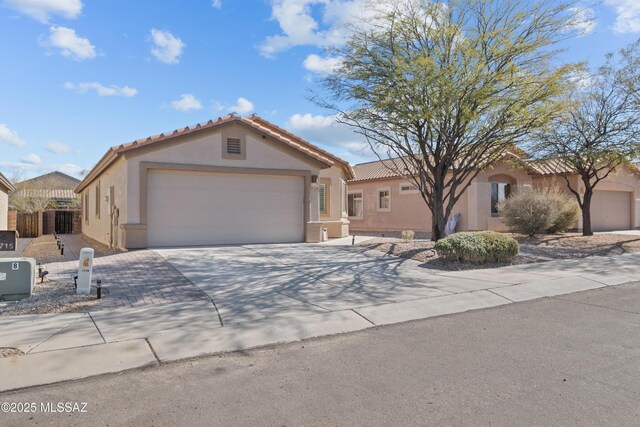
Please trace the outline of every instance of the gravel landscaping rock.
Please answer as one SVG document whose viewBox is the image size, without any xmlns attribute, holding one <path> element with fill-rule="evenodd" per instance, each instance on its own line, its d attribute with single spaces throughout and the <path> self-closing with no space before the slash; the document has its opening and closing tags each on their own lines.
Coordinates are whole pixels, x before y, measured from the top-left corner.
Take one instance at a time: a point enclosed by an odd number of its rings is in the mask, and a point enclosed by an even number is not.
<svg viewBox="0 0 640 427">
<path fill-rule="evenodd" d="M 12 301 L 0 302 L 0 316 L 10 316 L 32 314 L 83 312 L 102 301 L 97 299 L 95 288 L 92 288 L 91 293 L 87 295 L 76 295 L 73 282 L 66 282 L 51 280 L 45 280 L 44 283 L 36 283 L 32 297 L 23 299 L 18 301 Z M 103 287 L 103 299 L 105 296 L 105 290 Z"/>
<path fill-rule="evenodd" d="M 358 246 L 417 261 L 426 264 L 430 267 L 445 270 L 463 270 L 493 268 L 516 264 L 536 263 L 559 259 L 575 259 L 599 255 L 599 256 L 616 255 L 631 252 L 640 252 L 640 236 L 636 236 L 616 234 L 599 234 L 585 237 L 578 233 L 567 233 L 556 235 L 544 235 L 531 238 L 519 235 L 509 234 L 519 242 L 520 252 L 511 264 L 498 263 L 484 264 L 476 264 L 445 261 L 438 256 L 434 249 L 434 242 L 422 239 L 406 242 L 399 238 L 393 233 L 385 233 L 385 237 L 376 237 L 358 244 Z"/>
<path fill-rule="evenodd" d="M 18 356 L 24 355 L 25 353 L 18 349 L 14 348 L 2 347 L 4 348 L 0 348 L 0 358 L 4 358 Z"/>
</svg>

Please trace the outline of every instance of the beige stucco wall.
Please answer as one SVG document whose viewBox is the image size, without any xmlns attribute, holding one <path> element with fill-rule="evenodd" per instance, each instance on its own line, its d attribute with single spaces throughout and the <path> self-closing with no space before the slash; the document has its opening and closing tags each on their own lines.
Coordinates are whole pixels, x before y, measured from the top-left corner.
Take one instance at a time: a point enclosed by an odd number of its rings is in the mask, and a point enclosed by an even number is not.
<svg viewBox="0 0 640 427">
<path fill-rule="evenodd" d="M 362 190 L 363 194 L 363 219 L 350 218 L 350 228 L 355 231 L 394 231 L 409 230 L 430 232 L 432 220 L 430 211 L 419 193 L 400 194 L 400 183 L 408 183 L 403 179 L 394 178 L 364 182 L 355 182 L 348 185 L 349 192 Z M 491 182 L 498 179 L 509 178 L 516 187 L 528 187 L 532 185 L 531 176 L 524 170 L 512 168 L 508 163 L 498 162 L 478 175 L 467 190 L 460 198 L 453 209 L 453 213 L 460 213 L 457 230 L 493 230 L 502 231 L 507 229 L 499 218 L 491 217 Z M 384 188 L 389 188 L 391 192 L 391 210 L 387 212 L 377 211 L 377 191 Z"/>
<path fill-rule="evenodd" d="M 0 190 L 0 230 L 8 230 L 8 194 Z"/>
<path fill-rule="evenodd" d="M 363 219 L 349 218 L 351 231 L 394 231 L 409 230 L 431 232 L 431 214 L 425 202 L 418 193 L 400 194 L 400 184 L 407 182 L 403 179 L 391 179 L 350 183 L 348 187 L 348 192 L 363 191 Z M 377 191 L 387 187 L 390 191 L 390 212 L 377 212 Z"/>
<path fill-rule="evenodd" d="M 83 213 L 82 211 L 82 230 L 85 235 L 106 245 L 110 245 L 111 241 L 111 220 L 110 210 L 111 200 L 105 200 L 105 197 L 110 195 L 110 187 L 113 186 L 115 194 L 114 201 L 115 207 L 119 209 L 119 224 L 126 224 L 126 209 L 127 199 L 126 194 L 127 182 L 126 162 L 122 157 L 116 161 L 100 175 L 99 179 L 93 182 L 81 192 Z M 98 219 L 95 207 L 96 187 L 99 181 L 100 185 L 100 215 Z M 117 239 L 119 248 L 123 248 L 124 237 L 122 228 L 117 227 L 118 234 Z M 88 206 L 84 203 L 86 194 L 89 194 L 89 202 Z M 88 220 L 85 219 L 85 211 L 88 207 Z"/>
<path fill-rule="evenodd" d="M 329 216 L 324 218 L 334 236 L 345 235 L 348 231 L 348 221 L 341 222 L 340 203 L 340 184 L 345 172 L 336 167 L 321 171 L 319 163 L 279 142 L 236 124 L 233 124 L 214 131 L 187 136 L 164 144 L 160 143 L 125 154 L 104 172 L 82 192 L 83 201 L 86 193 L 90 193 L 89 213 L 89 222 L 83 221 L 84 232 L 88 236 L 106 244 L 110 242 L 110 218 L 108 214 L 108 203 L 103 200 L 111 185 L 116 186 L 116 204 L 120 209 L 119 247 L 126 248 L 146 247 L 146 226 L 141 211 L 142 192 L 146 192 L 145 175 L 148 164 L 164 164 L 207 167 L 224 167 L 281 171 L 295 171 L 296 176 L 303 172 L 306 176 L 319 175 L 331 179 L 331 211 Z M 320 239 L 322 223 L 319 216 L 319 205 L 317 188 L 312 187 L 307 177 L 307 205 L 304 210 L 307 223 L 307 240 L 316 241 Z M 246 157 L 241 159 L 231 159 L 223 154 L 222 142 L 230 137 L 242 139 Z M 95 188 L 99 179 L 101 188 L 102 208 L 100 219 L 95 217 Z M 175 211 L 179 214 L 179 205 Z"/>
<path fill-rule="evenodd" d="M 478 175 L 472 184 L 473 190 L 468 193 L 469 208 L 467 214 L 468 222 L 464 223 L 465 230 L 483 230 L 506 231 L 508 230 L 500 218 L 492 216 L 491 211 L 491 183 L 507 181 L 512 184 L 512 191 L 518 191 L 524 188 L 532 188 L 532 179 L 530 174 L 525 170 L 516 168 L 505 162 L 496 162 Z"/>
<path fill-rule="evenodd" d="M 320 213 L 320 219 L 323 223 L 323 227 L 327 228 L 328 232 L 328 237 L 333 238 L 343 237 L 349 235 L 349 222 L 347 215 L 345 203 L 346 191 L 346 174 L 343 168 L 336 166 L 330 168 L 321 170 L 319 175 L 320 183 L 325 183 L 329 184 L 328 211 L 326 214 Z"/>
<path fill-rule="evenodd" d="M 132 152 L 127 158 L 127 220 L 129 224 L 140 223 L 140 162 L 172 163 L 190 165 L 210 165 L 243 168 L 282 169 L 304 170 L 316 175 L 319 175 L 319 167 L 313 165 L 294 154 L 279 143 L 266 138 L 237 125 L 231 125 L 226 128 L 212 133 L 201 134 L 184 139 L 182 143 L 166 145 L 158 144 L 146 150 Z M 240 133 L 246 137 L 246 160 L 222 159 L 222 132 Z"/>
</svg>

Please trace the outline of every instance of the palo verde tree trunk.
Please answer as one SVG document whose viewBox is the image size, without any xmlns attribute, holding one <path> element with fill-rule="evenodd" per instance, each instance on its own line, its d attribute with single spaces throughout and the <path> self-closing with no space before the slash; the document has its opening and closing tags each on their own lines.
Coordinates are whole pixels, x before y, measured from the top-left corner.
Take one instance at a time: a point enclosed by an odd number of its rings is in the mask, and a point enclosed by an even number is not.
<svg viewBox="0 0 640 427">
<path fill-rule="evenodd" d="M 445 237 L 445 230 L 447 221 L 447 217 L 445 213 L 445 209 L 444 202 L 441 192 L 436 190 L 433 195 L 432 204 L 432 230 L 431 241 L 437 241 Z"/>
<path fill-rule="evenodd" d="M 586 188 L 581 205 L 582 215 L 582 221 L 583 225 L 582 229 L 583 233 L 583 236 L 592 236 L 593 234 L 591 220 L 591 212 L 590 210 L 593 193 L 593 188 Z"/>
</svg>

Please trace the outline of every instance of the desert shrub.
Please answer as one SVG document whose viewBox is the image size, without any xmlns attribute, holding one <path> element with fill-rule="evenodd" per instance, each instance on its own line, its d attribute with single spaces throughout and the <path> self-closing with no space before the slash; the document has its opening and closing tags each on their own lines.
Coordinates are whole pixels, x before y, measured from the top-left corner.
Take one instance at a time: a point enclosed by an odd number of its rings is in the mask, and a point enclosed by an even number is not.
<svg viewBox="0 0 640 427">
<path fill-rule="evenodd" d="M 572 228 L 578 219 L 580 214 L 580 208 L 574 197 L 564 192 L 559 187 L 555 186 L 540 191 L 551 201 L 554 206 L 554 216 L 549 227 L 545 231 L 548 233 L 553 234 L 563 232 Z"/>
<path fill-rule="evenodd" d="M 458 232 L 436 242 L 435 248 L 439 255 L 446 260 L 475 263 L 480 264 L 490 262 L 509 262 L 518 254 L 519 247 L 516 241 L 510 237 L 496 232 L 488 231 L 481 232 Z"/>
<path fill-rule="evenodd" d="M 415 235 L 415 232 L 411 230 L 403 230 L 401 233 L 402 240 L 406 242 L 409 242 L 413 240 Z"/>
<path fill-rule="evenodd" d="M 579 216 L 579 207 L 574 199 L 555 186 L 543 189 L 534 189 L 530 191 L 520 191 L 513 194 L 498 205 L 498 212 L 504 219 L 507 226 L 513 231 L 531 236 L 544 232 L 553 233 L 565 231 L 573 226 Z"/>
<path fill-rule="evenodd" d="M 519 253 L 519 246 L 516 240 L 508 236 L 501 233 L 489 231 L 478 232 L 484 240 L 487 250 L 488 262 L 510 262 Z"/>
</svg>

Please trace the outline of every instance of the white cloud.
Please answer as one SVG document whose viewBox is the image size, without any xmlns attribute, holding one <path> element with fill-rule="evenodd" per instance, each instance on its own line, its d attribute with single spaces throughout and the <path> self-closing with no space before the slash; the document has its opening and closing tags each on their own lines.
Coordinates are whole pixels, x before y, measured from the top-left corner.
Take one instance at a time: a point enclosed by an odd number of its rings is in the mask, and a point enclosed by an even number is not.
<svg viewBox="0 0 640 427">
<path fill-rule="evenodd" d="M 95 48 L 87 38 L 81 37 L 76 34 L 75 30 L 60 26 L 51 26 L 49 37 L 41 41 L 42 46 L 59 49 L 61 55 L 79 61 L 95 58 L 96 54 Z"/>
<path fill-rule="evenodd" d="M 327 75 L 332 73 L 342 65 L 343 58 L 339 57 L 322 57 L 315 54 L 311 54 L 304 60 L 303 64 L 304 68 L 312 72 L 322 75 Z"/>
<path fill-rule="evenodd" d="M 240 114 L 245 114 L 251 112 L 254 108 L 254 104 L 250 101 L 245 98 L 241 97 L 237 99 L 236 104 L 227 108 L 228 111 L 233 112 Z"/>
<path fill-rule="evenodd" d="M 345 41 L 349 33 L 347 25 L 353 23 L 361 23 L 381 12 L 392 7 L 392 2 L 381 2 L 373 3 L 369 0 L 270 0 L 272 8 L 271 19 L 277 21 L 282 33 L 267 37 L 259 47 L 260 53 L 266 57 L 274 57 L 279 53 L 296 46 L 307 45 L 319 47 L 324 47 L 341 44 Z"/>
<path fill-rule="evenodd" d="M 176 37 L 168 31 L 164 31 L 155 29 L 151 29 L 151 37 L 155 47 L 152 47 L 151 52 L 158 61 L 169 64 L 175 64 L 179 63 L 179 59 L 186 45 L 180 38 Z"/>
<path fill-rule="evenodd" d="M 308 114 L 295 114 L 288 119 L 285 125 L 285 128 L 295 134 L 313 143 L 338 148 L 342 150 L 340 156 L 348 157 L 354 161 L 364 161 L 372 159 L 375 157 L 364 137 L 354 132 L 352 128 L 344 124 L 338 123 L 334 115 L 315 115 L 307 113 Z"/>
<path fill-rule="evenodd" d="M 64 85 L 65 89 L 76 91 L 78 93 L 85 94 L 92 90 L 93 90 L 100 96 L 113 96 L 132 97 L 137 94 L 137 89 L 126 86 L 119 87 L 114 85 L 110 86 L 106 86 L 97 82 L 84 82 L 78 83 L 66 82 Z"/>
<path fill-rule="evenodd" d="M 596 26 L 596 14 L 594 10 L 590 8 L 586 7 L 573 7 L 568 10 L 572 15 L 572 16 L 569 22 L 569 27 L 578 33 L 578 35 L 583 36 L 587 35 L 593 32 L 593 31 Z"/>
<path fill-rule="evenodd" d="M 202 104 L 194 95 L 190 94 L 182 94 L 179 100 L 175 100 L 170 103 L 171 107 L 177 110 L 184 111 L 197 110 L 202 108 Z"/>
<path fill-rule="evenodd" d="M 62 154 L 71 153 L 72 151 L 71 147 L 69 145 L 55 141 L 50 141 L 45 145 L 45 149 L 49 152 L 56 154 Z"/>
<path fill-rule="evenodd" d="M 29 16 L 41 22 L 47 22 L 51 16 L 59 16 L 70 19 L 78 17 L 81 12 L 83 5 L 81 0 L 4 0 L 5 7 L 12 9 Z"/>
<path fill-rule="evenodd" d="M 24 156 L 21 160 L 22 163 L 31 164 L 41 164 L 42 162 L 41 158 L 36 154 L 35 153 L 31 153 L 26 156 Z"/>
<path fill-rule="evenodd" d="M 218 9 L 220 9 L 222 6 L 222 0 L 212 0 L 212 7 Z"/>
<path fill-rule="evenodd" d="M 617 15 L 614 25 L 614 31 L 617 33 L 636 33 L 640 32 L 640 2 L 637 0 L 605 0 L 604 3 L 614 8 Z"/>
<path fill-rule="evenodd" d="M 17 132 L 11 129 L 5 124 L 0 124 L 0 144 L 5 144 L 21 148 L 27 145 L 25 141 L 20 138 Z"/>
</svg>

